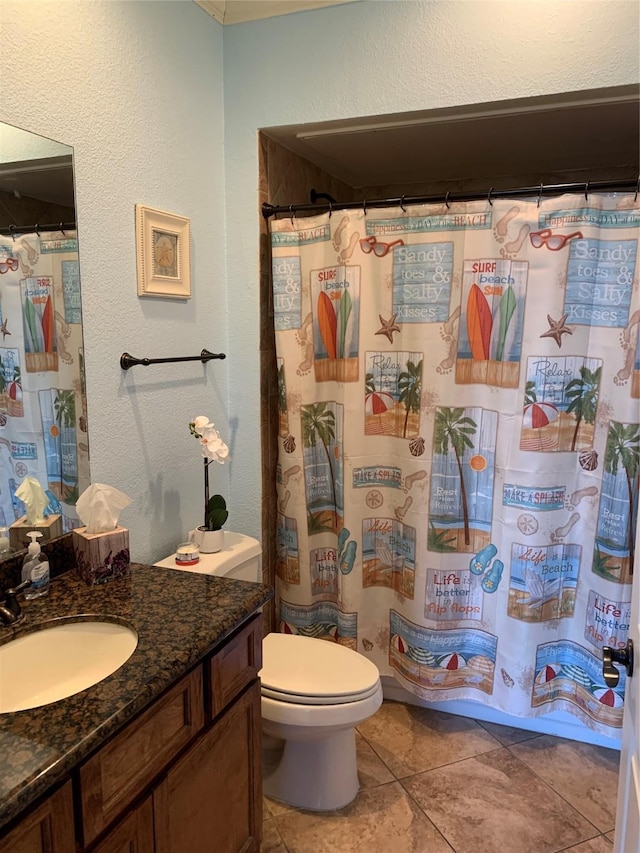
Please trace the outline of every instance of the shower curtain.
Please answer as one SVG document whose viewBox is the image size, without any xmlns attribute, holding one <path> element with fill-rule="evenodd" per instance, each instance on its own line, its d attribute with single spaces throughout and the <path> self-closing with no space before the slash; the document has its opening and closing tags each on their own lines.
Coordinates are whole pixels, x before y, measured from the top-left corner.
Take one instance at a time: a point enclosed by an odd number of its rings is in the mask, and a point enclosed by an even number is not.
<svg viewBox="0 0 640 853">
<path fill-rule="evenodd" d="M 89 485 L 89 465 L 78 249 L 76 232 L 41 232 L 12 237 L 0 237 L 0 436 L 0 525 L 10 525 L 24 514 L 24 503 L 14 494 L 26 475 L 37 478 L 50 500 L 45 514 L 61 514 L 64 532 L 79 524 L 75 506 L 78 494 Z"/>
<path fill-rule="evenodd" d="M 334 212 L 310 218 L 287 217 L 270 223 L 279 403 L 277 614 L 280 631 L 325 638 L 358 650 L 422 700 L 471 699 L 516 716 L 530 717 L 565 709 L 609 737 L 622 722 L 625 678 L 612 690 L 603 682 L 601 646 L 624 647 L 628 629 L 640 465 L 640 301 L 637 277 L 638 204 L 634 195 L 581 195 L 534 201 L 508 200 Z"/>
</svg>

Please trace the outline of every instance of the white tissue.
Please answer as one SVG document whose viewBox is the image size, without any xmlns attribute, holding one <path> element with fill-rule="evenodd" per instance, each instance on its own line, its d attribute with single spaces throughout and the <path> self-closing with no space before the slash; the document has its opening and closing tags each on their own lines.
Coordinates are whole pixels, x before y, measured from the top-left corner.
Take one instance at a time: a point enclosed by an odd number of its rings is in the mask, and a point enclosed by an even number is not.
<svg viewBox="0 0 640 853">
<path fill-rule="evenodd" d="M 131 499 L 116 488 L 106 485 L 96 483 L 89 486 L 79 498 L 76 504 L 78 515 L 86 527 L 86 534 L 109 532 L 117 528 L 119 515 L 123 509 L 131 503 Z"/>
<path fill-rule="evenodd" d="M 49 505 L 49 500 L 46 496 L 39 481 L 35 477 L 26 476 L 16 491 L 16 496 L 23 501 L 26 507 L 26 524 L 32 526 L 45 523 L 44 510 Z"/>
</svg>

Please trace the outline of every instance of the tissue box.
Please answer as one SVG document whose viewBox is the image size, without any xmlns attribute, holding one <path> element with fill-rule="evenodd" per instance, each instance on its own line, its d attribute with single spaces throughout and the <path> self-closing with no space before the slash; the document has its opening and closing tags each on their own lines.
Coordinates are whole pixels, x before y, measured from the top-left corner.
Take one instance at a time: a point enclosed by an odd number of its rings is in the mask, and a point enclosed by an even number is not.
<svg viewBox="0 0 640 853">
<path fill-rule="evenodd" d="M 20 518 L 10 526 L 9 531 L 10 547 L 14 550 L 22 550 L 27 548 L 31 541 L 27 534 L 32 531 L 36 530 L 43 535 L 37 540 L 41 545 L 52 539 L 62 536 L 63 532 L 61 515 L 49 515 L 41 524 L 31 525 L 26 523 L 26 515 Z"/>
<path fill-rule="evenodd" d="M 73 545 L 77 572 L 88 585 L 107 583 L 108 580 L 130 574 L 129 530 L 118 526 L 112 531 L 95 534 L 86 534 L 86 527 L 72 529 Z"/>
</svg>

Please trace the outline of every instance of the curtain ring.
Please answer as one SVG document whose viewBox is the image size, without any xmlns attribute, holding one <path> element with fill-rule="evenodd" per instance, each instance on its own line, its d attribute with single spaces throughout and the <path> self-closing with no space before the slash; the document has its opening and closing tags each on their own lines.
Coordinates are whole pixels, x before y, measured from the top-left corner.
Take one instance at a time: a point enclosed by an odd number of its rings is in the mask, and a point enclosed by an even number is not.
<svg viewBox="0 0 640 853">
<path fill-rule="evenodd" d="M 493 207 L 492 194 L 494 187 L 491 187 L 488 193 L 488 197 L 487 197 L 489 205 Z"/>
<path fill-rule="evenodd" d="M 40 236 L 39 225 L 37 222 L 34 227 L 34 230 L 36 234 L 38 237 Z"/>
<path fill-rule="evenodd" d="M 328 201 L 329 207 L 329 218 L 331 218 L 333 210 L 333 203 L 331 199 L 329 197 Z"/>
<path fill-rule="evenodd" d="M 290 217 L 292 225 L 293 225 L 295 212 L 293 208 L 293 207 L 292 203 L 289 208 Z"/>
<path fill-rule="evenodd" d="M 640 192 L 640 174 L 638 177 L 635 195 L 634 198 L 634 203 L 637 201 L 639 192 Z"/>
<path fill-rule="evenodd" d="M 16 227 L 14 224 L 10 224 L 9 227 L 10 234 L 14 243 L 15 243 L 16 238 L 15 233 Z"/>
<path fill-rule="evenodd" d="M 403 195 L 400 202 L 400 206 L 404 213 L 405 211 L 406 213 L 406 208 L 404 204 L 405 195 Z"/>
<path fill-rule="evenodd" d="M 543 183 L 541 182 L 539 190 L 539 193 L 537 203 L 537 207 L 539 208 L 540 207 L 543 189 Z"/>
<path fill-rule="evenodd" d="M 63 236 L 66 236 L 63 225 L 64 225 L 63 221 L 61 221 L 59 225 L 59 229 Z"/>
<path fill-rule="evenodd" d="M 448 210 L 450 206 L 449 198 L 450 194 L 450 191 L 447 191 L 445 198 L 445 205 Z"/>
<path fill-rule="evenodd" d="M 584 196 L 585 194 L 585 201 L 588 202 L 588 194 L 589 186 L 590 182 L 588 180 L 585 185 L 585 191 Z"/>
<path fill-rule="evenodd" d="M 363 211 L 365 216 L 367 215 L 367 198 L 363 199 Z"/>
</svg>

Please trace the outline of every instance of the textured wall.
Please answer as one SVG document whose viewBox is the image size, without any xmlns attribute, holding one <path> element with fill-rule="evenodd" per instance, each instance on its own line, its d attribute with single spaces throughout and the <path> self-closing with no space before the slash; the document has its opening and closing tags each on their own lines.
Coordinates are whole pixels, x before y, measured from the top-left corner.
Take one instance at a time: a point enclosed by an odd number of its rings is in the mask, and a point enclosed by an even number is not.
<svg viewBox="0 0 640 853">
<path fill-rule="evenodd" d="M 114 484 L 132 496 L 133 504 L 124 514 L 136 560 L 154 559 L 165 554 L 200 516 L 201 469 L 185 422 L 196 413 L 214 417 L 231 445 L 233 462 L 215 470 L 213 485 L 230 497 L 230 527 L 259 536 L 261 511 L 260 420 L 258 128 L 274 125 L 398 112 L 627 84 L 638 81 L 638 5 L 624 0 L 510 2 L 408 2 L 364 2 L 223 28 L 192 2 L 49 2 L 0 0 L 0 119 L 74 146 L 85 328 L 92 480 Z M 186 303 L 136 297 L 133 212 L 136 201 L 191 217 L 194 297 Z M 203 346 L 228 352 L 227 362 L 138 368 L 122 374 L 117 359 L 124 349 L 138 356 L 169 356 L 198 352 Z M 223 36 L 224 40 L 224 120 L 223 115 Z"/>
<path fill-rule="evenodd" d="M 228 439 L 226 362 L 137 367 L 124 374 L 117 361 L 124 350 L 139 356 L 156 357 L 196 354 L 203 348 L 225 351 L 227 336 L 224 272 L 222 27 L 191 2 L 18 2 L 0 1 L 0 120 L 74 146 L 84 320 L 92 481 L 111 483 L 128 494 L 133 502 L 121 518 L 131 531 L 132 557 L 147 561 L 165 556 L 200 518 L 203 499 L 202 472 L 198 448 L 187 427 L 188 418 L 204 413 L 215 419 Z M 134 227 L 134 203 L 141 203 L 191 217 L 194 297 L 188 302 L 137 297 Z M 212 486 L 224 492 L 231 465 L 216 466 Z"/>
<path fill-rule="evenodd" d="M 256 530 L 260 511 L 259 420 L 255 413 L 259 392 L 259 352 L 248 343 L 258 338 L 259 308 L 257 170 L 257 129 L 264 127 L 471 104 L 638 83 L 638 5 L 626 1 L 540 0 L 534 3 L 506 1 L 396 0 L 392 2 L 363 2 L 224 28 L 224 47 L 226 183 L 230 190 L 227 203 L 227 270 L 229 286 L 231 408 L 238 420 L 242 457 L 230 485 L 232 500 L 239 504 L 242 495 L 252 496 L 243 506 L 242 528 Z"/>
</svg>

